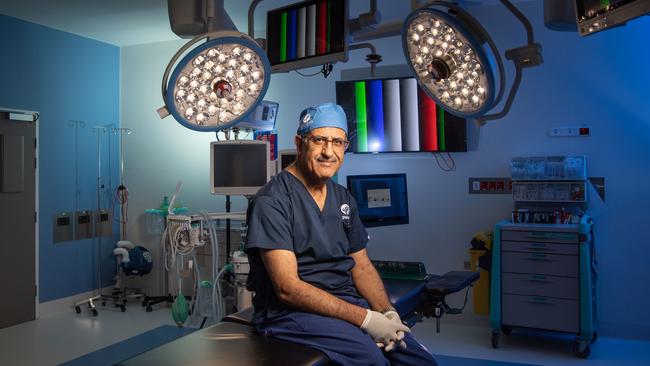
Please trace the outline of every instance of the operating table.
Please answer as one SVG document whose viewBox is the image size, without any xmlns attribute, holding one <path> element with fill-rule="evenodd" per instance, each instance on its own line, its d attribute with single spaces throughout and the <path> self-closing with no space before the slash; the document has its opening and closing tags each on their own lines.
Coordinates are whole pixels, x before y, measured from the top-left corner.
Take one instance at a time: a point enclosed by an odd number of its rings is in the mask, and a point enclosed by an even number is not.
<svg viewBox="0 0 650 366">
<path fill-rule="evenodd" d="M 123 366 L 155 365 L 159 366 L 174 365 L 201 366 L 205 365 L 254 366 L 279 365 L 326 365 L 331 364 L 326 355 L 319 351 L 298 345 L 258 335 L 250 322 L 254 311 L 250 308 L 230 315 L 221 322 L 197 331 L 117 364 Z M 424 317 L 436 317 L 438 333 L 440 318 L 444 313 L 459 313 L 463 309 L 451 309 L 444 300 L 446 296 L 470 287 L 479 277 L 478 272 L 462 271 L 452 271 L 440 276 L 430 274 L 409 279 L 384 273 L 379 269 L 390 299 L 406 324 L 412 326 Z M 391 264 L 400 263 L 412 264 L 415 262 L 382 262 Z M 423 270 L 425 265 L 418 263 Z"/>
</svg>

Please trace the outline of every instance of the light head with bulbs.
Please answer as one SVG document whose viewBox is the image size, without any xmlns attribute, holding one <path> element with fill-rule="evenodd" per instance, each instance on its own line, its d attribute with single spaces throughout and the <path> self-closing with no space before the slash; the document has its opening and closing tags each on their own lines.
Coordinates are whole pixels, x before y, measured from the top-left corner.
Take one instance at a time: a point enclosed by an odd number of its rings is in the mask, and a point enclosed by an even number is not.
<svg viewBox="0 0 650 366">
<path fill-rule="evenodd" d="M 182 125 L 193 130 L 209 132 L 223 130 L 234 126 L 248 115 L 263 98 L 270 82 L 270 65 L 266 54 L 255 40 L 242 33 L 233 31 L 217 31 L 196 37 L 182 47 L 170 61 L 163 77 L 162 94 L 166 105 L 158 110 L 162 119 L 170 114 Z M 176 60 L 191 47 L 192 49 L 176 64 Z M 206 38 L 206 42 L 192 48 L 195 44 Z M 170 69 L 176 65 L 170 77 Z"/>
<path fill-rule="evenodd" d="M 464 118 L 475 118 L 478 124 L 482 125 L 488 120 L 501 118 L 508 112 L 519 85 L 523 68 L 536 66 L 542 63 L 541 46 L 534 42 L 532 28 L 525 16 L 508 0 L 501 0 L 501 3 L 519 19 L 525 27 L 528 43 L 524 46 L 505 51 L 506 59 L 513 61 L 515 68 L 515 76 L 509 94 L 501 112 L 485 115 L 500 103 L 505 90 L 505 75 L 502 58 L 489 34 L 471 14 L 450 2 L 444 1 L 433 1 L 424 7 L 414 10 L 404 21 L 402 33 L 402 44 L 409 66 L 422 89 L 439 105 L 448 112 Z M 498 77 L 494 78 L 497 70 Z"/>
<path fill-rule="evenodd" d="M 491 107 L 494 100 L 494 77 L 485 53 L 472 36 L 458 21 L 448 14 L 436 9 L 424 8 L 414 12 L 404 21 L 403 46 L 413 72 L 425 91 L 448 112 L 465 117 L 473 117 L 481 114 Z"/>
</svg>

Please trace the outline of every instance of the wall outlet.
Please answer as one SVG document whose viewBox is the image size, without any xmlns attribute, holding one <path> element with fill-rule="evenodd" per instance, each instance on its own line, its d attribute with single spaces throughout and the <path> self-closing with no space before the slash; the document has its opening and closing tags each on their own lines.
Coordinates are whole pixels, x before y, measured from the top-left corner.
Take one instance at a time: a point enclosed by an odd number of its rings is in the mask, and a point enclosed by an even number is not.
<svg viewBox="0 0 650 366">
<path fill-rule="evenodd" d="M 468 177 L 469 185 L 469 194 L 511 194 L 511 179 L 507 177 L 498 177 L 486 178 Z"/>
<path fill-rule="evenodd" d="M 552 127 L 548 129 L 548 137 L 586 137 L 590 135 L 590 128 L 586 126 L 582 126 L 580 127 Z"/>
</svg>

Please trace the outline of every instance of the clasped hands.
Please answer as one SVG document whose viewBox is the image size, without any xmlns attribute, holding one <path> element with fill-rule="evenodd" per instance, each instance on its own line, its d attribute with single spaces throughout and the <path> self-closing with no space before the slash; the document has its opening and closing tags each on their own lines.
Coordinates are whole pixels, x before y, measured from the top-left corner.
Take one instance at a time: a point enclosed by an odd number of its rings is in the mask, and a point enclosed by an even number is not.
<svg viewBox="0 0 650 366">
<path fill-rule="evenodd" d="M 406 344 L 403 340 L 406 332 L 410 332 L 409 328 L 403 324 L 397 312 L 393 310 L 388 311 L 383 314 L 379 312 L 367 309 L 367 314 L 361 326 L 362 329 L 371 336 L 376 343 L 378 347 L 382 348 L 387 352 L 395 349 L 398 344 L 401 348 L 406 348 Z"/>
</svg>

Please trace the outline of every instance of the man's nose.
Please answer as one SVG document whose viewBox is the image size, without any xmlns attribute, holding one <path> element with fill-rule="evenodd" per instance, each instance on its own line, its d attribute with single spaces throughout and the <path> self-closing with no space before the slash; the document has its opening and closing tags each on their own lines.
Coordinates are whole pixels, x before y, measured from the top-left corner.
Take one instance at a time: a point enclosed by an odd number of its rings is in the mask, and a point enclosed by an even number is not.
<svg viewBox="0 0 650 366">
<path fill-rule="evenodd" d="M 322 147 L 322 149 L 321 151 L 322 155 L 328 157 L 328 158 L 334 155 L 333 150 L 333 144 L 331 141 L 327 141 Z"/>
</svg>

